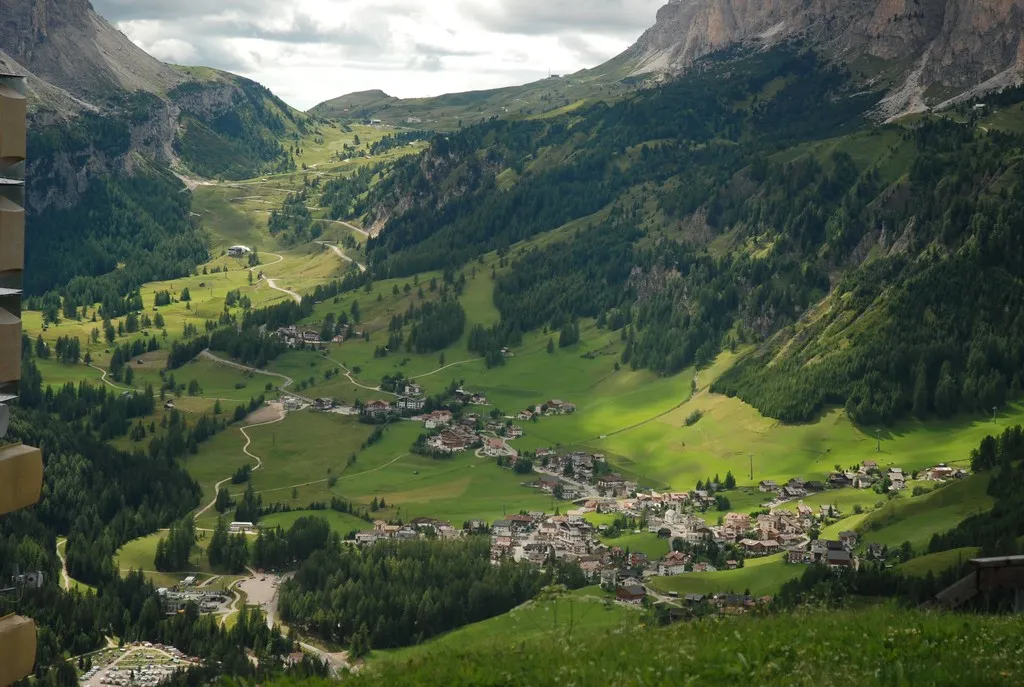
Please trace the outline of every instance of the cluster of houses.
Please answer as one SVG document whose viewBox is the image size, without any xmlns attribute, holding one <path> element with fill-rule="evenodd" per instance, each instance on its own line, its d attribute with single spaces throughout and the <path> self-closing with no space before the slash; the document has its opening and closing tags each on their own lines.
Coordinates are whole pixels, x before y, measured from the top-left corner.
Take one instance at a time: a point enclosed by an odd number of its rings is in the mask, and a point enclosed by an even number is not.
<svg viewBox="0 0 1024 687">
<path fill-rule="evenodd" d="M 491 560 L 496 563 L 509 558 L 519 561 L 525 560 L 540 566 L 553 557 L 559 559 L 577 560 L 582 563 L 591 561 L 594 555 L 598 561 L 609 549 L 598 541 L 596 529 L 579 514 L 549 517 L 539 511 L 526 514 L 517 514 L 493 522 L 491 526 Z"/>
<path fill-rule="evenodd" d="M 397 384 L 397 398 L 394 402 L 380 399 L 374 399 L 364 404 L 361 409 L 361 413 L 365 416 L 376 419 L 381 419 L 393 415 L 401 415 L 411 412 L 422 411 L 426 404 L 423 387 L 413 382 L 408 381 Z"/>
<path fill-rule="evenodd" d="M 485 406 L 490 404 L 486 396 L 480 393 L 472 392 L 460 388 L 455 390 L 454 395 L 455 400 L 464 405 L 476 405 Z"/>
<path fill-rule="evenodd" d="M 466 414 L 457 420 L 452 412 L 444 409 L 412 417 L 413 421 L 422 422 L 425 429 L 437 432 L 428 438 L 427 445 L 433 451 L 451 454 L 474 448 L 481 448 L 483 455 L 496 458 L 503 456 L 514 458 L 518 457 L 518 452 L 509 445 L 507 441 L 523 437 L 523 431 L 521 427 L 498 420 L 484 418 L 474 413 Z"/>
<path fill-rule="evenodd" d="M 544 403 L 531 406 L 519 412 L 516 417 L 520 420 L 529 421 L 541 416 L 549 416 L 570 414 L 576 412 L 576 406 L 572 403 L 567 402 L 557 399 L 553 399 Z"/>
<path fill-rule="evenodd" d="M 931 481 L 945 481 L 951 479 L 962 479 L 970 475 L 969 471 L 959 468 L 952 468 L 943 463 L 923 471 L 917 476 L 921 479 Z"/>
<path fill-rule="evenodd" d="M 370 545 L 382 540 L 390 539 L 407 540 L 421 538 L 430 535 L 435 536 L 440 539 L 455 539 L 463 536 L 464 532 L 453 527 L 449 522 L 428 518 L 418 518 L 407 524 L 401 525 L 389 524 L 382 520 L 374 521 L 372 530 L 355 533 L 355 542 L 360 545 Z"/>
<path fill-rule="evenodd" d="M 322 331 L 318 322 L 312 325 L 300 327 L 293 325 L 278 328 L 273 334 L 292 349 L 302 346 L 312 346 L 317 347 L 327 343 L 343 343 L 350 338 L 362 336 L 362 333 L 357 331 L 349 324 L 339 325 L 337 334 L 328 341 L 321 339 Z"/>
<path fill-rule="evenodd" d="M 563 489 L 575 487 L 572 482 L 588 484 L 594 486 L 601 497 L 626 498 L 635 493 L 638 486 L 635 481 L 625 479 L 622 475 L 611 472 L 604 455 L 579 451 L 560 453 L 550 448 L 536 450 L 537 463 L 534 469 L 543 474 L 550 475 L 553 479 L 542 478 L 531 485 L 551 492 L 556 484 L 562 484 Z M 563 483 L 558 476 L 567 476 L 573 479 L 568 483 Z M 579 491 L 577 487 L 571 491 Z"/>
</svg>

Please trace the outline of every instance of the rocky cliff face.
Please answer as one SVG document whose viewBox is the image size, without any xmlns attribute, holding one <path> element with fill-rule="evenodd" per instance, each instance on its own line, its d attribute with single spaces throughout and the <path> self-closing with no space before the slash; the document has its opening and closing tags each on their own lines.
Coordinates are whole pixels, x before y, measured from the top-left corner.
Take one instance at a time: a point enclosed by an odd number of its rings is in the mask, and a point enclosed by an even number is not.
<svg viewBox="0 0 1024 687">
<path fill-rule="evenodd" d="M 31 126 L 29 180 L 30 210 L 38 213 L 50 208 L 72 208 L 93 179 L 110 175 L 130 175 L 150 165 L 175 169 L 182 167 L 174 148 L 182 133 L 185 113 L 194 120 L 209 125 L 246 100 L 245 90 L 253 85 L 238 76 L 214 72 L 201 82 L 147 54 L 95 12 L 88 0 L 0 0 L 0 70 L 28 76 Z M 104 125 L 90 126 L 89 119 L 98 116 L 109 121 L 101 143 L 93 132 L 104 130 Z M 275 99 L 268 109 L 286 114 L 288 107 Z"/>
<path fill-rule="evenodd" d="M 852 65 L 867 78 L 885 76 L 892 92 L 886 102 L 890 111 L 917 109 L 968 93 L 977 88 L 994 88 L 1019 81 L 1024 73 L 1024 0 L 672 0 L 658 12 L 657 22 L 625 55 L 637 64 L 636 73 L 679 72 L 711 52 L 737 44 L 765 44 L 801 38 L 836 58 Z"/>
<path fill-rule="evenodd" d="M 142 90 L 152 92 L 163 92 L 183 80 L 176 71 L 144 52 L 97 14 L 87 0 L 4 0 L 0 14 L 0 47 L 12 59 L 41 80 L 89 103 L 102 100 L 113 92 Z"/>
</svg>

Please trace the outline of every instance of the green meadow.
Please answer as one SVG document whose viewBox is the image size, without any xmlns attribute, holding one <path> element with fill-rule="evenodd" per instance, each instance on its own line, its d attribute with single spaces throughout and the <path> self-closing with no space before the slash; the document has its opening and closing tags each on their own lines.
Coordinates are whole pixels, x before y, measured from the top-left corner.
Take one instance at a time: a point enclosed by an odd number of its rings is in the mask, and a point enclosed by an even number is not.
<svg viewBox="0 0 1024 687">
<path fill-rule="evenodd" d="M 530 601 L 504 614 L 466 626 L 415 646 L 399 649 L 373 652 L 369 659 L 370 665 L 406 660 L 465 650 L 469 647 L 501 642 L 520 642 L 557 634 L 561 640 L 582 639 L 596 632 L 608 631 L 629 624 L 635 624 L 642 614 L 639 609 L 613 603 L 609 595 L 596 586 L 576 590 L 555 600 L 542 600 Z"/>
<path fill-rule="evenodd" d="M 930 573 L 937 574 L 944 572 L 952 567 L 959 567 L 979 554 L 980 549 L 973 547 L 965 547 L 916 557 L 898 566 L 899 571 L 909 576 L 924 577 Z"/>
<path fill-rule="evenodd" d="M 890 547 L 897 547 L 907 540 L 918 553 L 925 551 L 932 535 L 950 530 L 968 517 L 991 509 L 994 501 L 987 493 L 989 474 L 977 474 L 960 481 L 951 482 L 923 496 L 896 498 L 863 520 L 858 528 L 864 542 L 884 544 Z"/>
<path fill-rule="evenodd" d="M 745 560 L 744 567 L 729 571 L 721 571 L 706 573 L 689 573 L 668 577 L 656 577 L 651 579 L 650 584 L 661 593 L 674 592 L 684 595 L 689 593 L 710 594 L 723 592 L 744 593 L 748 591 L 755 596 L 776 594 L 784 583 L 801 576 L 807 568 L 805 565 L 787 563 L 783 554 Z"/>
<path fill-rule="evenodd" d="M 292 526 L 299 518 L 312 516 L 327 521 L 333 531 L 344 537 L 353 530 L 361 531 L 373 528 L 371 524 L 355 516 L 330 510 L 322 511 L 295 511 L 272 514 L 261 518 L 259 526 L 267 528 L 280 527 L 286 530 Z"/>
</svg>

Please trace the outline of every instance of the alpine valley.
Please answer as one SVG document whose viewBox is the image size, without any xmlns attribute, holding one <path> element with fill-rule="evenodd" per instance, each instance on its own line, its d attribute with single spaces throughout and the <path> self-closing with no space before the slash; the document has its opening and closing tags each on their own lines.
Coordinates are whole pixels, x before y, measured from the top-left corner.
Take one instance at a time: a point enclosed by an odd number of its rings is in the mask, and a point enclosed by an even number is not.
<svg viewBox="0 0 1024 687">
<path fill-rule="evenodd" d="M 14 608 L 40 625 L 36 683 L 106 685 L 121 646 L 162 644 L 198 658 L 161 684 L 328 684 L 590 684 L 1016 684 L 1024 680 L 1024 656 L 1000 650 L 1024 629 L 1009 588 L 952 598 L 942 591 L 973 571 L 969 559 L 1015 556 L 1024 544 L 1024 5 L 1020 0 L 671 0 L 633 46 L 603 65 L 518 86 L 405 100 L 376 89 L 338 96 L 300 113 L 255 81 L 208 67 L 164 64 L 145 53 L 82 0 L 5 0 L 0 18 L 0 70 L 26 76 L 30 104 L 21 390 L 7 438 L 43 448 L 46 480 L 39 506 L 0 519 L 0 568 L 42 569 L 46 583 Z"/>
</svg>

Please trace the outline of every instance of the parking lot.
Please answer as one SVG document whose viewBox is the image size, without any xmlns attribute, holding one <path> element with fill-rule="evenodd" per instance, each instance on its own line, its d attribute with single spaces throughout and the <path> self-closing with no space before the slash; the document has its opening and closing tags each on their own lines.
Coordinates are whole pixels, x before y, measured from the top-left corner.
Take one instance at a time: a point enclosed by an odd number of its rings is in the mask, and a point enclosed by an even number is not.
<svg viewBox="0 0 1024 687">
<path fill-rule="evenodd" d="M 105 686 L 126 687 L 154 687 L 176 671 L 187 667 L 198 661 L 185 656 L 175 648 L 159 645 L 153 645 L 147 642 L 118 648 L 106 649 L 92 655 L 93 667 L 79 678 L 82 687 L 101 687 Z"/>
</svg>

